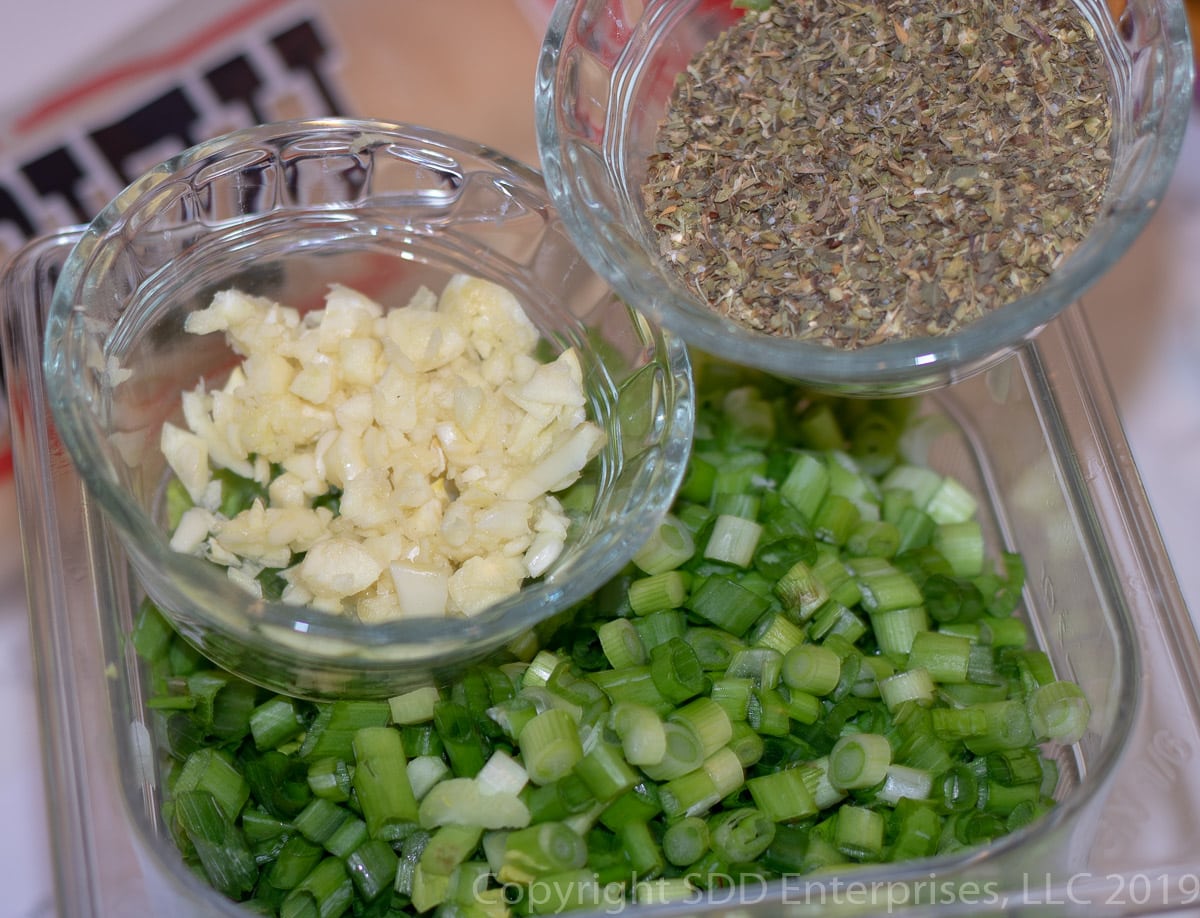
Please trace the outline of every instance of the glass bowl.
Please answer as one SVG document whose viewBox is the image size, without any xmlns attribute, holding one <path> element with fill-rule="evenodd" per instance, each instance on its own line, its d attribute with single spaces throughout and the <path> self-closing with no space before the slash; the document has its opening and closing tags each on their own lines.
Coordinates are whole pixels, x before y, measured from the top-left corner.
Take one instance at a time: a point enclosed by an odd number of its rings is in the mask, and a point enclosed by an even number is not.
<svg viewBox="0 0 1200 918">
<path fill-rule="evenodd" d="M 535 172 L 479 145 L 418 127 L 330 118 L 252 127 L 197 146 L 151 170 L 125 190 L 88 226 L 61 271 L 47 324 L 43 369 L 56 430 L 87 488 L 117 531 L 139 583 L 188 639 L 219 665 L 269 688 L 303 697 L 387 696 L 494 651 L 590 594 L 626 564 L 667 511 L 687 463 L 693 423 L 691 370 L 685 346 L 624 305 L 579 256 Z M 520 592 L 469 618 L 421 617 L 366 623 L 343 615 L 254 598 L 213 563 L 171 550 L 164 506 L 168 471 L 159 442 L 163 422 L 181 423 L 180 393 L 202 381 L 211 389 L 226 377 L 237 358 L 220 335 L 196 336 L 183 331 L 185 317 L 208 305 L 215 291 L 233 286 L 304 311 L 320 305 L 330 283 L 344 284 L 390 306 L 404 305 L 422 284 L 438 292 L 456 272 L 474 275 L 506 286 L 521 302 L 551 355 L 573 345 L 579 353 L 590 416 L 607 431 L 606 444 L 589 469 L 596 497 L 574 517 L 564 551 L 540 579 L 528 581 Z"/>
<path fill-rule="evenodd" d="M 1182 5 L 1166 0 L 1128 0 L 1115 20 L 1104 0 L 1076 0 L 1096 32 L 1110 73 L 1112 176 L 1091 231 L 1037 290 L 966 324 L 953 335 L 893 340 L 852 350 L 754 332 L 718 314 L 685 288 L 659 256 L 653 228 L 643 213 L 640 193 L 658 127 L 675 79 L 702 47 L 741 15 L 728 0 L 558 0 L 550 20 L 537 71 L 536 116 L 539 150 L 548 189 L 582 253 L 627 301 L 706 352 L 845 394 L 886 395 L 913 393 L 940 387 L 992 366 L 1041 329 L 1120 257 L 1143 227 L 1163 193 L 1179 152 L 1192 98 L 1192 56 Z"/>
</svg>

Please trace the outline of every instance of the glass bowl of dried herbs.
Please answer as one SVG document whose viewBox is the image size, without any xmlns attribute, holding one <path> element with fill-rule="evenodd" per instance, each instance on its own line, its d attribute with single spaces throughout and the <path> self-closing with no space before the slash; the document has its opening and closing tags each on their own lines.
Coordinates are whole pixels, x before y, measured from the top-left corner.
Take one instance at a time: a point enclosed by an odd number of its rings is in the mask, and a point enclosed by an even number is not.
<svg viewBox="0 0 1200 918">
<path fill-rule="evenodd" d="M 1192 98 L 1192 58 L 1183 8 L 1170 0 L 1056 0 L 1017 7 L 991 0 L 895 0 L 852 7 L 827 0 L 666 0 L 632 5 L 625 0 L 560 0 L 552 14 L 539 63 L 536 97 L 539 150 L 549 191 L 580 251 L 623 298 L 706 352 L 835 391 L 866 395 L 911 393 L 938 388 L 991 366 L 1034 335 L 1118 259 L 1148 221 L 1174 169 Z"/>
</svg>

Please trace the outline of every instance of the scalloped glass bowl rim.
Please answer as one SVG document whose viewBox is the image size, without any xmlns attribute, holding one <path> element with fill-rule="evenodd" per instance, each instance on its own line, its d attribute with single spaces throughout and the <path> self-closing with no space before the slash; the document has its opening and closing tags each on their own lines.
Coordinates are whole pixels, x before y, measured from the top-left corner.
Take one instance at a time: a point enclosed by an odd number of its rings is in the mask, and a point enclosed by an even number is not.
<svg viewBox="0 0 1200 918">
<path fill-rule="evenodd" d="M 126 220 L 155 191 L 185 172 L 198 172 L 205 160 L 247 142 L 259 142 L 294 132 L 333 130 L 395 135 L 396 141 L 418 144 L 437 153 L 474 160 L 520 186 L 545 196 L 540 173 L 486 146 L 424 127 L 358 119 L 329 118 L 272 123 L 239 130 L 198 144 L 153 167 L 118 194 L 86 228 L 68 256 L 56 286 L 46 327 L 43 368 L 52 416 L 75 467 L 132 554 L 172 573 L 170 590 L 189 615 L 222 635 L 316 663 L 359 657 L 367 668 L 409 661 L 451 665 L 455 651 L 466 652 L 472 642 L 483 641 L 494 648 L 579 601 L 617 572 L 667 509 L 685 470 L 693 423 L 690 364 L 685 345 L 668 331 L 659 327 L 658 363 L 666 369 L 676 401 L 669 413 L 670 432 L 660 440 L 661 485 L 655 491 L 664 495 L 663 506 L 622 518 L 622 536 L 605 538 L 603 553 L 588 559 L 591 545 L 585 545 L 562 579 L 533 581 L 515 595 L 470 618 L 418 618 L 366 623 L 308 607 L 254 599 L 212 564 L 171 550 L 163 533 L 134 500 L 87 459 L 93 447 L 85 433 L 87 409 L 78 404 L 78 391 L 56 346 L 69 327 L 80 283 L 87 275 L 94 253 L 109 233 L 119 233 Z M 314 211 L 329 212 L 337 207 L 317 206 Z M 301 643 L 291 646 L 289 631 Z"/>
</svg>

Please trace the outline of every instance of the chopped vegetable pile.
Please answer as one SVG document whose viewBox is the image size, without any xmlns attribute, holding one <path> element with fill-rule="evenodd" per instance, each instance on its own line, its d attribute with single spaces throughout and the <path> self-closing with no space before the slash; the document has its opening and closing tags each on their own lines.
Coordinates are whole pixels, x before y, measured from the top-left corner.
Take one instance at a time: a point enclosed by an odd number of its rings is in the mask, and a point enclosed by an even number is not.
<svg viewBox="0 0 1200 918">
<path fill-rule="evenodd" d="M 405 307 L 386 311 L 367 296 L 338 284 L 329 288 L 324 308 L 301 315 L 296 309 L 235 290 L 218 292 L 209 307 L 188 316 L 185 329 L 197 335 L 222 332 L 241 359 L 221 389 L 197 388 L 182 395 L 185 428 L 164 423 L 161 448 L 172 470 L 173 548 L 220 563 L 250 593 L 375 621 L 416 616 L 473 614 L 518 591 L 525 579 L 542 575 L 562 552 L 569 518 L 554 495 L 573 483 L 604 443 L 604 432 L 588 419 L 579 355 L 569 348 L 545 364 L 535 357 L 541 336 L 511 291 L 483 279 L 456 275 L 438 295 L 423 287 Z"/>
<path fill-rule="evenodd" d="M 1015 553 L 989 559 L 974 500 L 962 483 L 904 459 L 899 448 L 913 402 L 832 400 L 747 372 L 705 364 L 700 371 L 696 442 L 689 470 L 672 512 L 627 570 L 570 613 L 448 685 L 422 687 L 390 699 L 308 703 L 269 693 L 213 668 L 147 603 L 132 637 L 151 674 L 152 706 L 163 714 L 170 765 L 162 817 L 188 863 L 224 895 L 280 916 L 519 915 L 685 899 L 696 903 L 713 890 L 864 863 L 900 861 L 962 850 L 1025 826 L 1052 806 L 1058 774 L 1050 749 L 1080 740 L 1091 712 L 1077 684 L 1058 680 L 1045 653 L 1030 646 L 1020 606 L 1025 568 Z"/>
</svg>

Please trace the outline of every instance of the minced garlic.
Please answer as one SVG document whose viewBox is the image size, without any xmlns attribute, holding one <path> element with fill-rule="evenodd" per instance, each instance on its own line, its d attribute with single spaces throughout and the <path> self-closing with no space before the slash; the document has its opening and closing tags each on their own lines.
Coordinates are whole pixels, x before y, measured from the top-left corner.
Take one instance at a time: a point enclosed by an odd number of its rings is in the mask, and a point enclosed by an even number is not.
<svg viewBox="0 0 1200 918">
<path fill-rule="evenodd" d="M 226 565 L 233 580 L 259 592 L 257 574 L 277 567 L 287 584 L 282 601 L 355 614 L 366 622 L 421 615 L 472 615 L 518 590 L 525 579 L 543 574 L 563 550 L 569 521 L 554 494 L 573 483 L 604 443 L 604 431 L 587 419 L 581 367 L 573 349 L 544 364 L 533 355 L 540 336 L 510 291 L 481 279 L 458 274 L 438 296 L 423 287 L 405 307 L 386 311 L 372 299 L 344 286 L 331 286 L 323 309 L 307 313 L 232 289 L 216 294 L 210 306 L 187 317 L 186 331 L 199 335 L 222 332 L 242 360 L 219 390 L 201 386 L 182 395 L 185 428 L 165 423 L 160 444 L 170 466 L 194 503 L 173 532 L 172 547 Z M 219 514 L 221 483 L 211 469 L 224 468 L 265 485 L 269 497 L 228 519 Z M 330 493 L 339 495 L 337 514 L 317 500 Z"/>
</svg>

